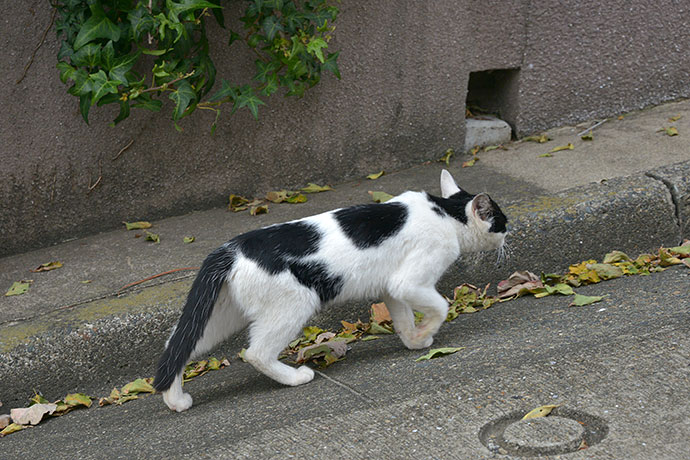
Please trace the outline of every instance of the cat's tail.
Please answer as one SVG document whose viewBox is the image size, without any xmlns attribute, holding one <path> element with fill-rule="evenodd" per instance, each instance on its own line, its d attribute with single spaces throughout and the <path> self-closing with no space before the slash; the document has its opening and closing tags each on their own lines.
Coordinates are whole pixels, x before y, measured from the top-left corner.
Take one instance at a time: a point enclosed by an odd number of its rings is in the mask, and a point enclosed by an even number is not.
<svg viewBox="0 0 690 460">
<path fill-rule="evenodd" d="M 202 338 L 220 291 L 236 260 L 236 252 L 234 247 L 228 243 L 213 251 L 204 261 L 190 290 L 180 318 L 173 330 L 167 342 L 166 347 L 159 361 L 153 385 L 157 392 L 167 392 L 174 383 L 177 388 L 173 388 L 172 392 L 181 394 L 181 373 Z M 164 394 L 167 403 L 168 395 Z"/>
</svg>

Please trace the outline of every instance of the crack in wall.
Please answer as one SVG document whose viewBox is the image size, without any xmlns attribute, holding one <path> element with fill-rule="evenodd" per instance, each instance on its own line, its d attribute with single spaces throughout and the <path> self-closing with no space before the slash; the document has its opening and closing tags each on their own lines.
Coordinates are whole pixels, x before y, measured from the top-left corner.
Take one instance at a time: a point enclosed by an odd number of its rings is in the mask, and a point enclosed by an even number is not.
<svg viewBox="0 0 690 460">
<path fill-rule="evenodd" d="M 678 229 L 678 233 L 679 243 L 682 238 L 683 230 L 685 226 L 684 217 L 682 210 L 682 195 L 677 185 L 668 179 L 652 172 L 646 172 L 645 175 L 664 184 L 668 191 L 674 207 L 674 216 L 676 225 Z"/>
</svg>

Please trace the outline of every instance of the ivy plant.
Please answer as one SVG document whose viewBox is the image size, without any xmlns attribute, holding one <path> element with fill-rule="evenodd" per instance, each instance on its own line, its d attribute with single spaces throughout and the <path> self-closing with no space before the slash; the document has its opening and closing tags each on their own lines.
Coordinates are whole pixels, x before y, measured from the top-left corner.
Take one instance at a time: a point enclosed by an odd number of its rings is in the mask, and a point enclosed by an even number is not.
<svg viewBox="0 0 690 460">
<path fill-rule="evenodd" d="M 131 107 L 159 112 L 166 97 L 173 101 L 172 118 L 179 130 L 178 121 L 198 109 L 216 111 L 213 132 L 223 104 L 231 104 L 231 113 L 246 107 L 256 119 L 260 105 L 265 105 L 264 99 L 280 91 L 287 96 L 301 97 L 307 89 L 318 83 L 324 70 L 340 78 L 337 62 L 339 52 L 330 52 L 329 45 L 339 10 L 328 0 L 250 0 L 246 1 L 194 0 L 62 0 L 58 6 L 57 33 L 61 40 L 57 66 L 62 83 L 71 84 L 67 92 L 78 98 L 81 115 L 88 124 L 89 109 L 95 105 L 118 104 L 120 109 L 113 125 L 129 117 Z M 251 81 L 238 84 L 222 79 L 216 91 L 216 67 L 209 53 L 211 44 L 208 39 L 206 21 L 213 18 L 226 33 L 227 44 L 244 43 L 254 52 L 256 73 Z M 244 6 L 241 31 L 233 31 L 225 26 L 224 10 Z"/>
</svg>

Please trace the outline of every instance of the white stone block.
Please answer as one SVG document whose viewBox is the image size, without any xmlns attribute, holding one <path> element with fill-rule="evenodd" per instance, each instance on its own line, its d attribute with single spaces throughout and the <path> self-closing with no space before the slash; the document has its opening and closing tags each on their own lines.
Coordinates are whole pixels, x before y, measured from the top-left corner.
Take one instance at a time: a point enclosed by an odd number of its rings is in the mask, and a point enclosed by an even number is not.
<svg viewBox="0 0 690 460">
<path fill-rule="evenodd" d="M 469 152 L 474 146 L 481 146 L 498 145 L 511 141 L 511 128 L 508 123 L 498 118 L 486 116 L 479 118 L 466 118 L 465 152 Z"/>
</svg>

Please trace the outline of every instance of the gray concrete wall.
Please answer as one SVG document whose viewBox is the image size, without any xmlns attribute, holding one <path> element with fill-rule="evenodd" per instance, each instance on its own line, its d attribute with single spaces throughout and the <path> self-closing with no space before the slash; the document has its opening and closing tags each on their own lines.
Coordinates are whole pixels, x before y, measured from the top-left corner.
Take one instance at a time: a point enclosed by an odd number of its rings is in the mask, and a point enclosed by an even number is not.
<svg viewBox="0 0 690 460">
<path fill-rule="evenodd" d="M 117 109 L 92 109 L 89 127 L 82 122 L 76 99 L 66 94 L 55 67 L 58 44 L 53 27 L 22 83 L 15 84 L 51 17 L 45 1 L 7 2 L 2 34 L 6 45 L 0 49 L 2 114 L 0 120 L 0 161 L 3 179 L 0 183 L 0 256 L 119 226 L 122 220 L 151 219 L 224 204 L 228 194 L 262 195 L 270 189 L 301 186 L 308 181 L 336 182 L 381 169 L 390 170 L 440 156 L 448 148 L 462 149 L 464 141 L 464 110 L 470 72 L 502 68 L 521 69 L 505 90 L 504 116 L 519 135 L 562 124 L 616 113 L 690 95 L 690 50 L 687 46 L 690 27 L 690 8 L 685 0 L 636 1 L 632 0 L 490 1 L 452 0 L 420 2 L 390 1 L 343 1 L 333 48 L 340 49 L 341 82 L 328 75 L 301 100 L 276 97 L 261 109 L 258 123 L 245 111 L 231 117 L 227 108 L 214 137 L 209 134 L 213 113 L 199 113 L 182 121 L 183 133 L 176 132 L 164 108 L 163 115 L 133 110 L 132 117 L 114 128 L 107 127 Z M 238 45 L 228 49 L 221 45 L 214 52 L 220 75 L 234 82 L 251 79 L 254 59 Z M 222 31 L 210 27 L 219 44 L 227 41 Z M 131 146 L 114 161 L 119 150 L 133 140 Z"/>
</svg>

